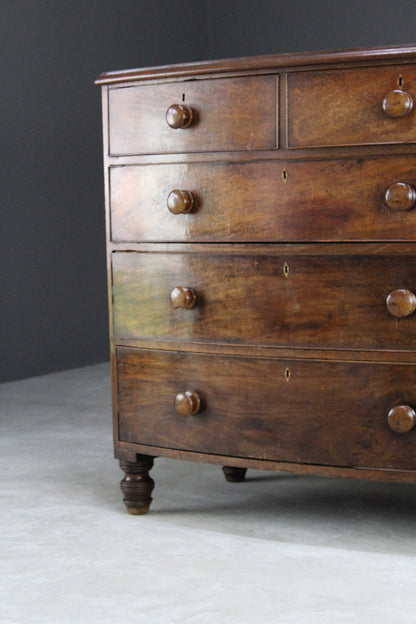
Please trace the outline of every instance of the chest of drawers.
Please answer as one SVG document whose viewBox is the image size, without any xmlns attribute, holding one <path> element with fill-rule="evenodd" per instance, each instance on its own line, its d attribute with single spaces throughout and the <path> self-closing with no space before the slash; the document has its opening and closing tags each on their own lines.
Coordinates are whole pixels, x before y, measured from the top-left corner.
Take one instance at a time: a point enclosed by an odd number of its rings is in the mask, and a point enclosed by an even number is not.
<svg viewBox="0 0 416 624">
<path fill-rule="evenodd" d="M 247 467 L 321 475 L 416 482 L 416 110 L 416 46 L 385 49 L 258 57 L 105 73 L 96 80 L 102 87 L 108 264 L 115 453 L 125 474 L 121 486 L 128 511 L 136 515 L 148 511 L 154 484 L 149 472 L 157 455 L 220 464 L 228 481 L 243 481 Z"/>
</svg>

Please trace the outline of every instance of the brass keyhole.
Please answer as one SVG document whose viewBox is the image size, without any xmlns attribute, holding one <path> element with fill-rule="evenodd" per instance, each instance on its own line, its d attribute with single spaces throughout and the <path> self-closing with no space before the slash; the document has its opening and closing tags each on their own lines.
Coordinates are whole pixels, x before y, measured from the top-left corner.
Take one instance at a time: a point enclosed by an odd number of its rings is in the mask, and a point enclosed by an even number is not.
<svg viewBox="0 0 416 624">
<path fill-rule="evenodd" d="M 290 270 L 288 265 L 286 261 L 284 264 L 283 270 L 285 278 L 288 278 Z"/>
</svg>

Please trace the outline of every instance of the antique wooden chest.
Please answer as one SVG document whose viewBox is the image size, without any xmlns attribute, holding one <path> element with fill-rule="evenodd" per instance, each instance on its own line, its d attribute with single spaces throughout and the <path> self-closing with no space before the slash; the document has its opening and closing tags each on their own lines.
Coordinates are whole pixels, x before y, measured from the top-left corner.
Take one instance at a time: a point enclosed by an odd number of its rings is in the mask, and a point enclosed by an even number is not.
<svg viewBox="0 0 416 624">
<path fill-rule="evenodd" d="M 138 514 L 148 512 L 154 483 L 148 473 L 156 455 L 223 465 L 227 480 L 243 481 L 246 468 L 263 468 L 311 474 L 416 482 L 416 163 L 416 47 L 408 47 L 256 57 L 106 73 L 97 78 L 102 90 L 115 454 L 126 476 L 121 483 L 128 512 Z"/>
</svg>

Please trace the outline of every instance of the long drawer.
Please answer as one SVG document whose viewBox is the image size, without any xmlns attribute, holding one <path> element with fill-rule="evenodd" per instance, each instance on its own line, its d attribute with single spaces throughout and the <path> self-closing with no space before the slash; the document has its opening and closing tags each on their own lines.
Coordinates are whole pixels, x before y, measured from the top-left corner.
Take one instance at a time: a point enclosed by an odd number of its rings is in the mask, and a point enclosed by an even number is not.
<svg viewBox="0 0 416 624">
<path fill-rule="evenodd" d="M 416 156 L 411 155 L 379 158 L 306 161 L 272 161 L 244 163 L 202 163 L 111 167 L 110 172 L 111 236 L 113 241 L 248 241 L 271 241 L 412 240 L 416 226 Z M 192 206 L 186 204 L 184 192 L 191 193 Z M 191 210 L 184 213 L 171 213 L 168 204 L 175 210 Z"/>
<path fill-rule="evenodd" d="M 116 338 L 159 339 L 186 342 L 190 341 L 306 348 L 341 348 L 414 350 L 416 343 L 416 299 L 413 292 L 416 287 L 416 255 L 298 255 L 210 253 L 205 252 L 116 252 L 112 253 L 114 334 Z"/>
<path fill-rule="evenodd" d="M 416 65 L 391 66 L 299 72 L 288 75 L 288 132 L 289 148 L 392 143 L 414 143 L 416 139 L 413 101 L 416 96 Z"/>
<path fill-rule="evenodd" d="M 122 441 L 193 451 L 281 461 L 340 466 L 416 470 L 416 428 L 400 434 L 388 424 L 392 413 L 403 405 L 410 413 L 416 405 L 416 368 L 411 365 L 344 363 L 298 360 L 291 361 L 138 350 L 118 348 L 117 355 L 119 413 L 119 436 Z M 186 413 L 182 407 L 186 396 L 194 397 L 193 413 Z"/>
<path fill-rule="evenodd" d="M 277 99 L 278 77 L 274 75 L 183 82 L 174 82 L 161 85 L 147 85 L 109 88 L 109 150 L 112 155 L 159 153 L 197 152 L 238 150 L 275 149 L 277 145 Z M 192 121 L 188 127 L 171 128 L 167 122 L 167 111 L 172 106 L 190 106 Z"/>
</svg>

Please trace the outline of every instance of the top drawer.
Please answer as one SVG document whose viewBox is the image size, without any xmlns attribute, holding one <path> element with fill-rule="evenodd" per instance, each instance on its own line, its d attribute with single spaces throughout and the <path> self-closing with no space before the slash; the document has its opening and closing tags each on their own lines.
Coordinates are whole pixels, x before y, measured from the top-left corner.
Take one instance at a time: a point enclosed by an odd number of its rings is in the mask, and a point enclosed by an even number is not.
<svg viewBox="0 0 416 624">
<path fill-rule="evenodd" d="M 359 144 L 400 143 L 415 143 L 415 112 L 412 101 L 416 96 L 416 65 L 404 66 L 387 66 L 372 68 L 350 69 L 293 73 L 288 76 L 288 135 L 289 147 L 313 147 L 342 146 Z"/>
<path fill-rule="evenodd" d="M 113 88 L 109 88 L 109 154 L 116 155 L 194 152 L 239 150 L 272 149 L 277 147 L 277 95 L 278 77 L 272 75 L 225 79 L 220 79 Z M 192 109 L 192 121 L 188 127 L 172 129 L 167 123 L 167 110 L 173 105 L 186 106 Z"/>
</svg>

